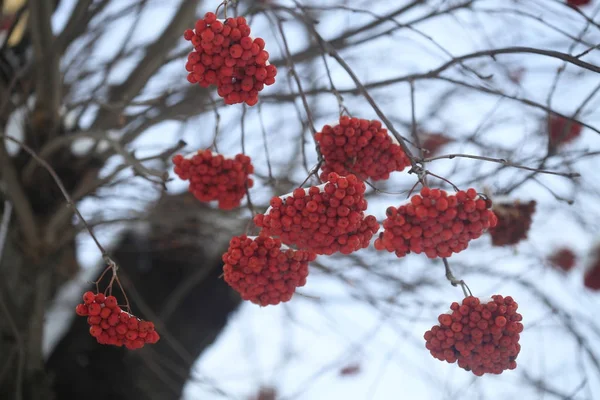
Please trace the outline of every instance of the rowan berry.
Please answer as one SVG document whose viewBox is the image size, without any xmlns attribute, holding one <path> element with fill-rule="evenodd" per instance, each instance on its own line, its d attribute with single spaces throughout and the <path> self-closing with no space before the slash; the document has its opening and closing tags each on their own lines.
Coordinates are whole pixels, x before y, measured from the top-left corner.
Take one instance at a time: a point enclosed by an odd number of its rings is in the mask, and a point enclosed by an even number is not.
<svg viewBox="0 0 600 400">
<path fill-rule="evenodd" d="M 111 309 L 116 307 L 117 305 L 117 301 L 116 297 L 112 296 L 107 296 L 104 302 L 104 303 L 106 307 L 111 308 Z"/>
<path fill-rule="evenodd" d="M 366 186 L 354 176 L 342 177 L 335 173 L 331 173 L 326 184 L 312 187 L 307 190 L 300 188 L 294 190 L 292 194 L 272 199 L 270 208 L 263 214 L 257 215 L 254 220 L 257 226 L 261 227 L 265 234 L 280 238 L 282 242 L 288 245 L 293 245 L 300 249 L 311 250 L 318 254 L 332 254 L 338 252 L 348 254 L 368 246 L 371 238 L 378 229 L 379 225 L 374 217 L 370 216 L 365 217 L 364 212 L 368 206 L 364 198 Z"/>
<path fill-rule="evenodd" d="M 520 351 L 519 341 L 523 326 L 520 322 L 523 316 L 516 312 L 518 304 L 511 298 L 497 295 L 482 302 L 477 298 L 470 296 L 464 299 L 461 306 L 456 303 L 452 303 L 450 313 L 441 314 L 438 318 L 439 325 L 435 325 L 424 334 L 425 346 L 435 358 L 450 363 L 458 363 L 459 367 L 472 372 L 475 376 L 480 376 L 486 373 L 499 374 L 508 369 L 516 369 L 516 359 Z M 504 314 L 500 315 L 500 307 L 505 307 Z M 468 313 L 463 316 L 457 310 L 462 310 Z M 456 317 L 462 322 L 455 320 L 455 313 L 459 313 Z M 490 326 L 489 320 L 494 321 Z M 480 306 L 481 312 L 477 311 Z"/>
<path fill-rule="evenodd" d="M 189 73 L 187 78 L 190 83 L 206 87 L 217 85 L 217 94 L 224 99 L 225 104 L 247 103 L 250 107 L 258 103 L 258 94 L 266 86 L 274 84 L 277 71 L 276 67 L 268 63 L 269 54 L 265 49 L 265 41 L 260 38 L 253 39 L 249 36 L 252 31 L 243 17 L 227 19 L 224 23 L 216 19 L 215 13 L 207 13 L 204 18 L 196 21 L 195 32 L 189 29 L 184 32 L 184 39 L 192 42 L 194 49 L 188 56 L 185 68 Z"/>
<path fill-rule="evenodd" d="M 102 319 L 108 319 L 110 315 L 111 317 L 112 311 L 110 308 L 106 307 L 102 308 L 99 314 L 100 315 Z"/>
<path fill-rule="evenodd" d="M 91 335 L 95 337 L 96 337 L 100 336 L 103 331 L 101 327 L 97 325 L 91 325 L 89 329 Z"/>
<path fill-rule="evenodd" d="M 85 304 L 91 304 L 95 301 L 95 297 L 96 297 L 94 293 L 90 291 L 84 293 L 83 298 Z"/>
<path fill-rule="evenodd" d="M 132 342 L 128 348 L 135 349 L 143 347 L 145 343 L 156 343 L 159 339 L 159 335 L 155 332 L 153 323 L 141 320 L 123 311 L 117 306 L 117 302 L 114 296 L 105 296 L 101 293 L 95 294 L 91 291 L 84 294 L 84 301 L 91 301 L 90 304 L 79 304 L 76 308 L 76 313 L 81 316 L 88 316 L 87 321 L 90 326 L 90 334 L 97 339 L 98 344 L 122 346 L 124 341 Z M 147 340 L 140 339 L 140 336 L 146 339 Z"/>
<path fill-rule="evenodd" d="M 77 315 L 82 316 L 87 316 L 89 315 L 89 311 L 87 306 L 84 304 L 79 304 L 78 306 L 77 304 L 76 311 Z"/>
<path fill-rule="evenodd" d="M 250 158 L 240 153 L 232 159 L 226 158 L 219 154 L 215 154 L 208 150 L 199 150 L 185 158 L 180 155 L 173 156 L 174 171 L 181 179 L 190 181 L 188 190 L 201 202 L 218 201 L 219 208 L 226 210 L 238 207 L 246 194 L 247 188 L 251 188 L 255 182 L 248 176 L 255 171 Z"/>
<path fill-rule="evenodd" d="M 235 290 L 240 293 L 242 299 L 250 301 L 261 306 L 274 305 L 291 300 L 297 287 L 304 286 L 308 275 L 308 263 L 316 258 L 316 254 L 310 251 L 287 249 L 279 239 L 274 239 L 262 233 L 257 237 L 248 237 L 244 235 L 232 238 L 227 252 L 222 257 L 224 264 L 223 268 L 225 281 Z M 245 257 L 239 257 L 240 249 L 241 249 Z M 140 324 L 140 331 L 147 328 Z"/>
<path fill-rule="evenodd" d="M 382 129 L 380 122 L 340 116 L 338 125 L 325 125 L 320 132 L 316 133 L 315 138 L 319 144 L 324 160 L 322 168 L 321 179 L 326 180 L 329 173 L 334 172 L 343 176 L 352 174 L 361 179 L 383 180 L 389 178 L 389 174 L 394 171 L 401 171 L 411 163 L 408 159 L 400 146 L 392 140 L 386 129 Z M 269 69 L 267 65 L 266 70 L 269 75 Z"/>
<path fill-rule="evenodd" d="M 454 253 L 458 253 L 466 249 L 470 240 L 480 237 L 484 230 L 496 225 L 498 219 L 490 209 L 478 210 L 477 206 L 479 199 L 475 189 L 470 189 L 466 192 L 460 191 L 453 195 L 448 195 L 445 191 L 424 187 L 419 194 L 413 196 L 407 204 L 397 207 L 389 207 L 386 211 L 387 218 L 383 223 L 384 230 L 375 241 L 375 249 L 380 250 L 386 250 L 390 252 L 395 252 L 398 257 L 402 257 L 411 252 L 418 254 L 423 253 L 429 258 L 442 257 L 449 257 Z"/>
</svg>

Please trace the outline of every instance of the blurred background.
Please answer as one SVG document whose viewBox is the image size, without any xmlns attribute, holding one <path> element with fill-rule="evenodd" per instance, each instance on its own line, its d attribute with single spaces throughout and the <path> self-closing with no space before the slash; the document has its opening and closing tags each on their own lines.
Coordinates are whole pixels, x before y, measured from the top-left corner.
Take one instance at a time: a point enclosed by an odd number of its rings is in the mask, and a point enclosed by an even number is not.
<svg viewBox="0 0 600 400">
<path fill-rule="evenodd" d="M 2 0 L 0 19 L 0 188 L 0 399 L 241 399 L 245 400 L 396 399 L 600 399 L 600 251 L 599 108 L 600 2 L 562 0 L 228 1 L 228 14 L 247 17 L 254 37 L 264 37 L 271 62 L 279 69 L 276 83 L 261 92 L 257 106 L 225 106 L 214 89 L 188 84 L 185 60 L 192 47 L 182 36 L 204 13 L 217 10 L 220 0 Z M 318 161 L 312 133 L 337 120 L 342 111 L 364 119 L 378 119 L 381 112 L 427 169 L 429 185 L 445 189 L 474 187 L 490 195 L 503 225 L 448 260 L 456 278 L 465 280 L 475 296 L 510 295 L 518 302 L 524 325 L 517 370 L 479 378 L 453 364 L 438 362 L 426 351 L 423 333 L 464 294 L 446 279 L 443 262 L 412 254 L 402 258 L 370 248 L 348 255 L 320 256 L 311 265 L 308 281 L 288 303 L 263 308 L 246 302 L 222 280 L 222 256 L 232 235 L 257 234 L 251 215 L 265 211 L 272 196 L 286 194 L 302 184 Z M 107 252 L 119 265 L 119 275 L 135 314 L 154 322 L 162 340 L 137 351 L 99 345 L 74 309 L 105 267 L 100 252 L 47 170 L 8 136 L 22 142 L 49 164 Z M 173 172 L 172 156 L 207 148 L 230 157 L 243 151 L 253 159 L 255 184 L 240 208 L 229 212 L 197 201 Z M 418 178 L 406 170 L 367 186 L 368 212 L 383 222 L 386 207 L 404 203 Z M 306 185 L 319 183 L 313 175 Z"/>
</svg>

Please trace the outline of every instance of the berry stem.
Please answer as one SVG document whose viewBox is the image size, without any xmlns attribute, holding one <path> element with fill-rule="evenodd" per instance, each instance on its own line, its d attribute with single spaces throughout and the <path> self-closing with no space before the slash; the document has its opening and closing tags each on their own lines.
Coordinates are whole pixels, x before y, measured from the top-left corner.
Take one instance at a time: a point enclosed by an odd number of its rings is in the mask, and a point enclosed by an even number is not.
<svg viewBox="0 0 600 400">
<path fill-rule="evenodd" d="M 100 292 L 99 288 L 99 284 L 104 277 L 107 272 L 112 269 L 110 265 L 108 265 L 98 279 L 94 283 L 96 287 L 96 293 L 98 293 Z"/>
<path fill-rule="evenodd" d="M 231 1 L 234 1 L 232 0 L 223 0 L 216 9 L 215 14 L 218 18 L 219 10 L 222 8 L 220 7 L 224 7 L 224 18 L 227 19 L 228 17 L 228 6 Z"/>
<path fill-rule="evenodd" d="M 442 258 L 445 267 L 445 271 L 446 277 L 451 284 L 456 287 L 456 286 L 460 285 L 462 290 L 465 297 L 472 296 L 472 293 L 470 289 L 466 283 L 462 280 L 457 279 L 453 274 L 450 268 L 447 258 Z"/>
<path fill-rule="evenodd" d="M 115 273 L 115 280 L 120 289 L 123 296 L 125 300 L 125 305 L 128 312 L 131 313 L 131 310 L 129 301 L 125 291 L 117 275 Z"/>
</svg>

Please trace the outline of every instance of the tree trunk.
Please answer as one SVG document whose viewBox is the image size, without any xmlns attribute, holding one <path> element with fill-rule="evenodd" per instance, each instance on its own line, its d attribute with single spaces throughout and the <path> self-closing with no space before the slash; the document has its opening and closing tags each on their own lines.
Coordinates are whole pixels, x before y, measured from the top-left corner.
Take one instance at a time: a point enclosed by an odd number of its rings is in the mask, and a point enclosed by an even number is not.
<svg viewBox="0 0 600 400">
<path fill-rule="evenodd" d="M 125 234 L 111 254 L 119 266 L 119 273 L 133 311 L 139 317 L 155 322 L 162 339 L 156 344 L 134 351 L 99 344 L 90 336 L 86 318 L 76 317 L 45 363 L 42 354 L 42 337 L 46 310 L 58 287 L 76 266 L 74 242 L 42 264 L 31 263 L 26 249 L 21 248 L 13 226 L 6 244 L 0 269 L 0 399 L 112 399 L 179 399 L 191 367 L 203 350 L 213 342 L 226 323 L 230 313 L 240 304 L 240 297 L 219 277 L 222 273 L 220 256 L 226 247 L 230 233 L 242 230 L 245 222 L 235 213 L 224 213 L 202 206 L 188 194 L 164 197 L 149 214 L 144 233 L 135 228 Z M 77 297 L 80 302 L 85 287 Z"/>
<path fill-rule="evenodd" d="M 234 226 L 241 226 L 241 221 L 201 206 L 189 194 L 165 197 L 150 216 L 150 231 L 143 233 L 132 231 L 126 234 L 112 254 L 116 262 L 134 313 L 142 318 L 154 321 L 161 336 L 159 343 L 133 351 L 99 344 L 90 336 L 85 318 L 77 317 L 67 333 L 54 350 L 46 365 L 53 380 L 53 388 L 58 399 L 114 400 L 127 399 L 179 399 L 193 363 L 205 348 L 211 344 L 225 325 L 230 313 L 236 309 L 240 302 L 239 296 L 219 277 L 222 273 L 220 256 L 225 249 L 228 236 L 219 237 L 215 224 L 218 219 L 226 219 Z"/>
</svg>

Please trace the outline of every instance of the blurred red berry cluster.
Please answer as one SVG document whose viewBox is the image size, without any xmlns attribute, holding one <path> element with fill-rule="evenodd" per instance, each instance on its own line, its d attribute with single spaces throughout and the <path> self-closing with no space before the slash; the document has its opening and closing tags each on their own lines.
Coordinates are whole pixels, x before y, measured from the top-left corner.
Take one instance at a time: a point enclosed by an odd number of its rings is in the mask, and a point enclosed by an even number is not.
<svg viewBox="0 0 600 400">
<path fill-rule="evenodd" d="M 517 200 L 511 202 L 494 202 L 493 210 L 498 220 L 496 226 L 489 229 L 492 240 L 492 245 L 499 246 L 514 245 L 527 238 L 528 233 L 531 226 L 533 214 L 535 213 L 537 202 L 534 200 L 524 203 Z"/>
</svg>

